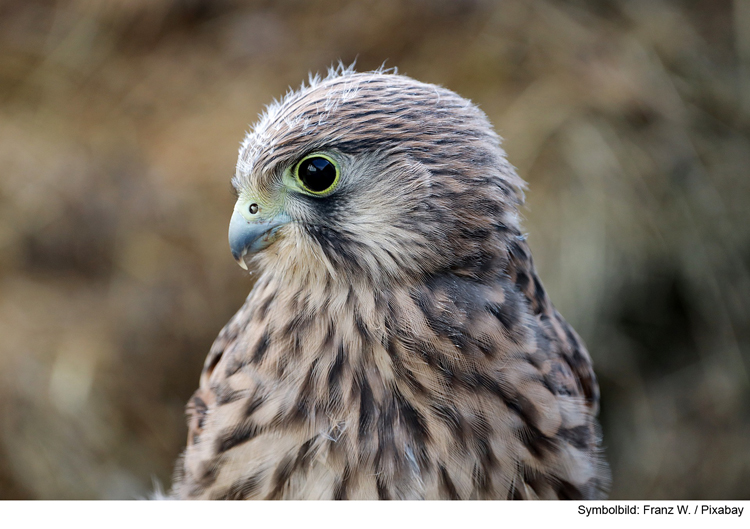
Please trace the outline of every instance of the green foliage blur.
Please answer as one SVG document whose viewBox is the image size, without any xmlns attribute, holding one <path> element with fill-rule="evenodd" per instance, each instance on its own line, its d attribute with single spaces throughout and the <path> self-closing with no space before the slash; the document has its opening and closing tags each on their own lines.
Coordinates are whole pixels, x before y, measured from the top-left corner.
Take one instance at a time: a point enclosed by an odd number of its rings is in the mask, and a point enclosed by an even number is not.
<svg viewBox="0 0 750 529">
<path fill-rule="evenodd" d="M 247 295 L 254 281 L 231 258 L 225 237 L 233 202 L 229 184 L 240 139 L 266 103 L 340 60 L 367 71 L 384 64 L 423 81 L 438 83 L 474 100 L 488 115 L 505 141 L 509 158 L 530 185 L 523 214 L 537 265 L 554 302 L 589 345 L 601 384 L 604 443 L 614 476 L 613 498 L 750 499 L 750 0 L 451 1 L 27 0 L 0 0 L 0 498 L 134 498 L 148 496 L 155 480 L 168 487 L 174 462 L 186 440 L 182 407 L 194 389 L 211 341 Z"/>
</svg>

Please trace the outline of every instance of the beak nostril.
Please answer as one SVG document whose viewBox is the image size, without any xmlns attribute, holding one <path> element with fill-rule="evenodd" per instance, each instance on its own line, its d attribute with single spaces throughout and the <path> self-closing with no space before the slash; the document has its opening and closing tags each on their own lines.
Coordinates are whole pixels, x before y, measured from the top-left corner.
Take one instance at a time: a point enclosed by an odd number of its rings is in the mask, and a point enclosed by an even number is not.
<svg viewBox="0 0 750 529">
<path fill-rule="evenodd" d="M 251 203 L 249 207 L 249 212 L 254 215 L 258 212 L 259 208 L 258 204 L 254 203 Z"/>
<path fill-rule="evenodd" d="M 271 244 L 279 237 L 278 228 L 291 222 L 291 218 L 282 213 L 266 218 L 249 217 L 248 212 L 259 213 L 260 208 L 258 204 L 253 204 L 253 209 L 244 204 L 242 209 L 238 208 L 233 211 L 228 230 L 228 242 L 233 256 L 243 268 L 248 259 Z"/>
</svg>

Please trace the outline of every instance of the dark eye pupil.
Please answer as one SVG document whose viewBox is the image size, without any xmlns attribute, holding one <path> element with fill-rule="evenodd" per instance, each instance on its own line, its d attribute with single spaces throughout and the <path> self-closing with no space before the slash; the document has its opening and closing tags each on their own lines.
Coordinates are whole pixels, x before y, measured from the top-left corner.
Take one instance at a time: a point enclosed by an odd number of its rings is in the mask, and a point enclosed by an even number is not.
<svg viewBox="0 0 750 529">
<path fill-rule="evenodd" d="M 302 182 L 310 191 L 317 192 L 322 192 L 328 189 L 336 181 L 336 167 L 328 160 L 321 157 L 314 157 L 303 161 L 299 168 L 299 177 Z"/>
</svg>

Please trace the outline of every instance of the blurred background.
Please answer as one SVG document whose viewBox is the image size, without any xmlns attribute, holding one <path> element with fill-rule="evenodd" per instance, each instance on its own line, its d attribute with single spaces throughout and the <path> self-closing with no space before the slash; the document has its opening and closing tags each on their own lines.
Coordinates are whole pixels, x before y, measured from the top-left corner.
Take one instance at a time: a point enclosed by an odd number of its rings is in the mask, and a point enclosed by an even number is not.
<svg viewBox="0 0 750 529">
<path fill-rule="evenodd" d="M 420 80 L 441 84 L 475 101 L 488 115 L 505 141 L 510 160 L 530 185 L 523 214 L 537 265 L 556 305 L 588 343 L 601 384 L 604 443 L 614 476 L 612 498 L 750 499 L 750 0 L 453 1 L 25 0 L 0 0 L 0 499 L 136 498 L 147 495 L 156 480 L 168 487 L 174 461 L 186 441 L 183 406 L 195 388 L 209 345 L 252 287 L 252 281 L 232 260 L 225 237 L 234 200 L 229 187 L 240 139 L 266 103 L 339 60 L 365 70 L 385 64 Z"/>
</svg>

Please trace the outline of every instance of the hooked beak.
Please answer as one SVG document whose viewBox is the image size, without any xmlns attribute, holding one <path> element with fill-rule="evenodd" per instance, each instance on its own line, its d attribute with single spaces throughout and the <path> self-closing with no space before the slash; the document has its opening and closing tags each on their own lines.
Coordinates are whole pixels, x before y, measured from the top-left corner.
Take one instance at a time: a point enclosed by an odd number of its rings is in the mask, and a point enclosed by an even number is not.
<svg viewBox="0 0 750 529">
<path fill-rule="evenodd" d="M 251 205 L 243 202 L 237 202 L 229 226 L 228 238 L 231 251 L 234 258 L 243 269 L 248 269 L 245 259 L 248 254 L 252 255 L 267 247 L 277 239 L 277 232 L 279 228 L 291 221 L 288 215 L 281 213 L 269 218 L 264 216 L 255 203 Z M 254 214 L 248 206 L 255 206 Z"/>
</svg>

